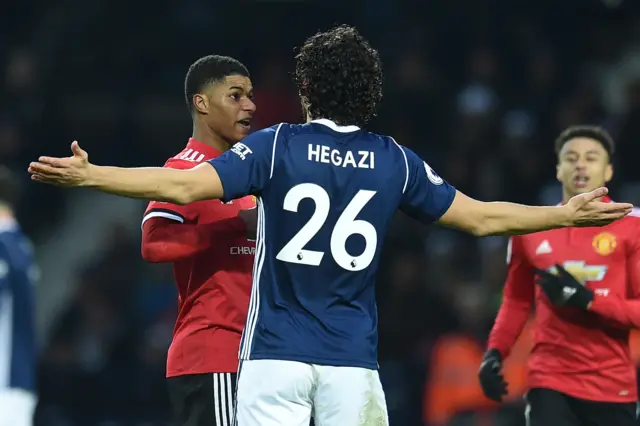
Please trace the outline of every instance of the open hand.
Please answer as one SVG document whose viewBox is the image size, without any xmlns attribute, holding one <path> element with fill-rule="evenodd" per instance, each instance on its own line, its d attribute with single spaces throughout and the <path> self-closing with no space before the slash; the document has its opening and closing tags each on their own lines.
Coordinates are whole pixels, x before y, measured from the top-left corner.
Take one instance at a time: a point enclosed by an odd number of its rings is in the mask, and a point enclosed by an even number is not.
<svg viewBox="0 0 640 426">
<path fill-rule="evenodd" d="M 603 226 L 625 217 L 631 212 L 633 206 L 628 203 L 616 203 L 612 202 L 606 203 L 598 200 L 608 193 L 608 189 L 603 187 L 587 193 L 577 195 L 571 198 L 563 208 L 567 208 L 569 212 L 569 221 L 568 226 L 581 227 Z"/>
<path fill-rule="evenodd" d="M 84 186 L 88 184 L 91 167 L 91 163 L 89 163 L 87 152 L 80 148 L 78 142 L 75 141 L 71 144 L 72 156 L 63 158 L 49 157 L 39 157 L 38 161 L 30 163 L 28 171 L 31 175 L 31 179 L 36 181 L 65 187 L 80 186 Z"/>
</svg>

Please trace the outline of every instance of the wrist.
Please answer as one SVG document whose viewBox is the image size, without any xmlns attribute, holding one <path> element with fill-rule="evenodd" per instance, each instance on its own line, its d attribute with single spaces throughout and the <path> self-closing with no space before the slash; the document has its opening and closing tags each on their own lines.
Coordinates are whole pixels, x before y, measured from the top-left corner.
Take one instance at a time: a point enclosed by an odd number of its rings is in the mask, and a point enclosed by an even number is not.
<svg viewBox="0 0 640 426">
<path fill-rule="evenodd" d="M 101 177 L 103 173 L 103 168 L 99 166 L 92 164 L 88 164 L 86 172 L 86 176 L 79 186 L 84 187 L 100 187 Z"/>
<path fill-rule="evenodd" d="M 572 207 L 568 204 L 564 204 L 564 205 L 557 207 L 557 212 L 558 216 L 557 223 L 563 227 L 568 227 L 573 226 L 572 216 L 574 212 Z"/>
</svg>

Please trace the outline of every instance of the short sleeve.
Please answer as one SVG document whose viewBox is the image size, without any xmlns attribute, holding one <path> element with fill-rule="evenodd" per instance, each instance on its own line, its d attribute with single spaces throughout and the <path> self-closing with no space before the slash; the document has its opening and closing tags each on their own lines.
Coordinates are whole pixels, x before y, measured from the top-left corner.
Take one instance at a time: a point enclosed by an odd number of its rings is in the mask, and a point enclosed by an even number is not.
<svg viewBox="0 0 640 426">
<path fill-rule="evenodd" d="M 148 220 L 152 218 L 159 217 L 172 220 L 181 223 L 195 223 L 197 220 L 197 212 L 193 204 L 181 205 L 166 202 L 150 201 L 143 216 L 142 225 Z M 184 170 L 192 168 L 200 164 L 197 162 L 175 159 L 169 159 L 163 167 Z"/>
<path fill-rule="evenodd" d="M 435 173 L 431 167 L 416 154 L 412 151 L 405 147 L 401 146 L 406 167 L 406 181 L 403 191 L 403 196 L 400 209 L 413 218 L 423 223 L 427 224 L 438 220 L 448 209 L 451 205 L 456 193 L 456 189 Z"/>
<path fill-rule="evenodd" d="M 260 193 L 268 183 L 274 171 L 277 144 L 283 124 L 264 129 L 254 133 L 232 146 L 232 148 L 219 157 L 208 161 L 216 170 L 221 181 L 224 192 L 223 201 L 227 201 Z"/>
</svg>

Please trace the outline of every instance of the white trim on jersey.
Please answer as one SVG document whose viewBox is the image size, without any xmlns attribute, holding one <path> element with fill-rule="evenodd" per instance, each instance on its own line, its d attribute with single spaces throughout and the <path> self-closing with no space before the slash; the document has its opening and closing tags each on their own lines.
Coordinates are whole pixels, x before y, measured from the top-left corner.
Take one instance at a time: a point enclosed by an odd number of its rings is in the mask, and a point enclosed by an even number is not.
<svg viewBox="0 0 640 426">
<path fill-rule="evenodd" d="M 404 194 L 406 190 L 408 184 L 409 176 L 409 171 L 408 160 L 406 154 L 406 153 L 402 147 L 397 142 L 393 137 L 390 137 L 392 141 L 393 141 L 403 154 L 405 165 L 406 170 L 406 174 L 405 181 L 402 193 Z"/>
<path fill-rule="evenodd" d="M 0 293 L 0 389 L 4 389 L 10 386 L 11 366 L 11 359 L 13 339 L 13 297 L 9 290 Z"/>
<path fill-rule="evenodd" d="M 156 217 L 160 217 L 176 221 L 182 223 L 184 223 L 184 219 L 180 216 L 166 211 L 152 211 L 148 213 L 148 214 L 144 216 L 141 224 L 141 228 L 142 228 L 145 222 L 150 219 Z"/>
<path fill-rule="evenodd" d="M 213 373 L 213 384 L 214 402 L 215 424 L 217 426 L 231 426 L 234 422 L 234 414 L 235 408 L 234 397 L 232 387 L 232 381 L 233 379 L 231 373 Z"/>
<path fill-rule="evenodd" d="M 321 124 L 332 129 L 334 131 L 341 133 L 349 133 L 354 132 L 360 130 L 359 126 L 352 125 L 346 126 L 342 126 L 338 125 L 334 122 L 328 119 L 321 118 L 321 119 L 312 120 L 311 123 Z"/>
<path fill-rule="evenodd" d="M 281 128 L 284 123 L 281 123 L 277 128 L 275 134 L 273 144 L 272 152 L 272 156 L 270 172 L 270 179 L 272 178 L 274 171 L 275 157 L 277 140 L 278 138 L 279 132 Z"/>
<path fill-rule="evenodd" d="M 265 258 L 265 218 L 264 205 L 261 197 L 257 197 L 256 201 L 258 210 L 256 245 L 256 253 L 254 261 L 252 289 L 246 325 L 242 337 L 239 356 L 240 360 L 246 360 L 250 359 L 252 344 L 259 313 L 260 303 L 259 290 L 260 278 Z"/>
</svg>

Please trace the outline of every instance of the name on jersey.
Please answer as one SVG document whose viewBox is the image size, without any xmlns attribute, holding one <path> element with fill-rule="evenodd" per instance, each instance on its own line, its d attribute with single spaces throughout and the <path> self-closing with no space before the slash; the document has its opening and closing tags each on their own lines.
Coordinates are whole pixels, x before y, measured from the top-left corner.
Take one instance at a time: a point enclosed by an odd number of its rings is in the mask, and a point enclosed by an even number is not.
<svg viewBox="0 0 640 426">
<path fill-rule="evenodd" d="M 355 153 L 351 151 L 347 150 L 344 156 L 338 150 L 325 146 L 308 144 L 308 160 L 322 163 L 331 164 L 335 166 L 344 168 L 348 167 L 370 169 L 374 169 L 375 163 L 375 159 L 374 152 L 368 151 L 358 151 Z"/>
<path fill-rule="evenodd" d="M 233 246 L 231 247 L 230 248 L 230 254 L 233 255 L 255 255 L 255 247 L 245 246 Z"/>
</svg>

